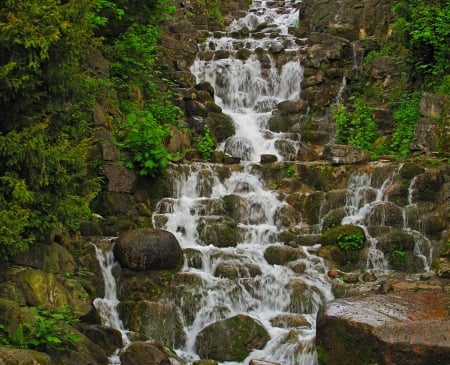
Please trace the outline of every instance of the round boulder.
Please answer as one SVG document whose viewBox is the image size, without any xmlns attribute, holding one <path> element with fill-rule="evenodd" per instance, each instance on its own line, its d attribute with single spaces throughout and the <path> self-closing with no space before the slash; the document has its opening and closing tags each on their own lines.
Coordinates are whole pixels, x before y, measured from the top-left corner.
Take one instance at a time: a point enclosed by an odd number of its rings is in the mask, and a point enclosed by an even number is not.
<svg viewBox="0 0 450 365">
<path fill-rule="evenodd" d="M 183 254 L 180 246 L 175 236 L 171 233 L 167 231 L 157 229 L 145 228 L 139 229 L 131 230 L 120 236 L 114 247 L 114 254 L 119 263 L 123 266 L 135 270 L 170 270 L 180 268 L 183 262 Z"/>
<path fill-rule="evenodd" d="M 270 339 L 270 336 L 265 328 L 256 320 L 248 316 L 240 314 L 224 320 L 216 322 L 204 328 L 199 334 L 196 341 L 196 345 L 197 351 L 202 358 L 207 359 L 213 359 L 220 362 L 225 361 L 243 361 L 253 349 L 262 349 Z"/>
</svg>

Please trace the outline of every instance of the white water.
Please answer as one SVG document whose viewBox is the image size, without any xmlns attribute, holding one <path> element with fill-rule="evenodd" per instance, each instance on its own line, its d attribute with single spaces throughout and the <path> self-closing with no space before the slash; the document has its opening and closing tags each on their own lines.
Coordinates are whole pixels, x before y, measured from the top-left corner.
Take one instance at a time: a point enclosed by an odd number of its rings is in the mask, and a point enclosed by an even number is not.
<svg viewBox="0 0 450 365">
<path fill-rule="evenodd" d="M 288 364 L 316 365 L 314 345 L 315 329 L 315 317 L 320 305 L 326 301 L 332 299 L 331 288 L 325 277 L 326 269 L 321 259 L 308 252 L 305 247 L 300 247 L 301 257 L 298 261 L 306 265 L 304 274 L 296 274 L 287 266 L 271 265 L 263 258 L 266 247 L 277 244 L 277 234 L 282 225 L 279 217 L 286 203 L 279 201 L 276 192 L 268 190 L 250 165 L 242 167 L 242 171 L 235 171 L 221 182 L 213 165 L 199 163 L 186 166 L 173 167 L 172 173 L 176 178 L 174 197 L 160 201 L 153 219 L 155 227 L 166 229 L 174 233 L 184 249 L 193 249 L 201 255 L 202 268 L 193 268 L 186 264 L 182 274 L 198 278 L 202 283 L 201 287 L 184 288 L 190 295 L 194 294 L 199 305 L 198 310 L 192 312 L 184 298 L 173 299 L 179 306 L 182 313 L 188 312 L 192 320 L 184 319 L 188 324 L 185 329 L 187 340 L 185 347 L 177 350 L 180 355 L 189 360 L 197 359 L 195 344 L 197 334 L 206 326 L 218 320 L 228 318 L 240 313 L 245 313 L 260 321 L 271 335 L 271 340 L 263 350 L 254 351 L 244 363 L 252 359 L 261 359 Z M 200 220 L 216 217 L 224 211 L 223 197 L 234 195 L 239 203 L 235 208 L 241 218 L 237 228 L 240 233 L 237 246 L 220 248 L 204 243 L 197 230 Z M 272 327 L 270 320 L 278 315 L 294 314 L 307 320 L 311 326 L 285 328 Z M 234 267 L 240 272 L 239 277 L 234 280 L 220 275 L 217 270 L 224 267 Z M 292 295 L 299 286 L 305 287 L 293 300 Z"/>
<path fill-rule="evenodd" d="M 112 271 L 116 263 L 111 246 L 104 249 L 98 247 L 94 244 L 97 259 L 101 268 L 104 281 L 104 298 L 96 298 L 93 303 L 99 314 L 103 325 L 108 326 L 120 331 L 122 338 L 123 347 L 127 346 L 130 342 L 125 329 L 117 311 L 117 306 L 119 302 L 117 298 L 116 283 Z M 120 365 L 120 360 L 118 356 L 119 349 L 117 349 L 115 353 L 109 358 L 109 365 Z"/>
<path fill-rule="evenodd" d="M 285 1 L 285 9 L 268 8 L 267 1 L 255 1 L 253 5 L 255 9 L 244 18 L 234 21 L 229 30 L 236 30 L 246 27 L 253 31 L 261 23 L 267 23 L 266 37 L 259 39 L 250 38 L 237 40 L 227 36 L 220 38 L 209 37 L 200 47 L 198 56 L 191 69 L 198 82 L 208 81 L 214 88 L 217 102 L 222 108 L 224 113 L 232 117 L 237 132 L 219 148 L 227 153 L 247 161 L 258 161 L 262 153 L 276 155 L 279 160 L 283 159 L 276 145 L 279 140 L 291 145 L 294 150 L 298 148 L 297 142 L 290 140 L 285 134 L 270 132 L 267 128 L 267 122 L 279 102 L 287 100 L 298 100 L 300 96 L 303 71 L 297 52 L 299 48 L 294 38 L 288 34 L 288 27 L 295 26 L 298 19 L 298 12 L 293 5 L 295 1 Z M 228 50 L 230 54 L 229 58 L 212 60 L 202 55 L 212 50 Z M 280 66 L 274 56 L 268 50 L 275 47 L 283 47 L 287 60 Z M 246 61 L 236 58 L 237 51 L 244 47 L 252 53 Z M 264 57 L 260 57 L 261 50 L 264 50 Z"/>
<path fill-rule="evenodd" d="M 373 180 L 373 176 L 371 172 L 357 173 L 351 177 L 347 189 L 346 209 L 348 213 L 342 220 L 341 224 L 351 224 L 360 226 L 364 231 L 369 242 L 369 249 L 367 260 L 366 268 L 383 273 L 389 271 L 389 264 L 386 260 L 383 253 L 377 247 L 377 239 L 371 236 L 368 230 L 369 226 L 374 225 L 385 226 L 386 224 L 384 215 L 378 216 L 376 211 L 379 206 L 384 204 L 389 201 L 388 196 L 388 191 L 394 184 L 395 179 L 402 166 L 401 165 L 385 172 L 385 178 L 379 186 Z M 424 271 L 429 271 L 430 265 L 432 258 L 432 246 L 430 241 L 420 232 L 409 227 L 407 217 L 406 211 L 414 206 L 412 202 L 413 190 L 416 179 L 412 179 L 408 191 L 408 204 L 404 207 L 395 206 L 401 213 L 403 220 L 401 227 L 404 231 L 412 236 L 415 243 L 414 254 L 422 260 Z M 381 164 L 378 168 L 382 169 L 384 168 Z M 386 165 L 386 168 L 391 168 L 391 165 Z"/>
</svg>

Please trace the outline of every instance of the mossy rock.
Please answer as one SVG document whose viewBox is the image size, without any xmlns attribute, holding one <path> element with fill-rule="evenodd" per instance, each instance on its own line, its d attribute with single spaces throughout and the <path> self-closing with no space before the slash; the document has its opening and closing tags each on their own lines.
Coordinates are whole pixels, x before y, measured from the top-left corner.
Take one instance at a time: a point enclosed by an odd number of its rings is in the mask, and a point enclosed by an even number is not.
<svg viewBox="0 0 450 365">
<path fill-rule="evenodd" d="M 400 169 L 399 173 L 402 178 L 410 180 L 411 179 L 418 175 L 422 174 L 425 170 L 424 168 L 412 162 L 405 162 Z"/>
<path fill-rule="evenodd" d="M 253 349 L 262 349 L 270 339 L 270 336 L 265 328 L 256 320 L 248 316 L 240 314 L 224 320 L 216 322 L 206 327 L 198 334 L 196 342 L 196 348 L 201 357 L 205 359 L 213 359 L 220 362 L 227 361 L 231 361 L 242 362 Z"/>
<path fill-rule="evenodd" d="M 210 128 L 212 133 L 217 141 L 218 143 L 222 142 L 235 134 L 235 129 L 233 121 L 229 116 L 222 113 L 210 112 L 205 120 Z"/>
<path fill-rule="evenodd" d="M 302 252 L 303 253 L 300 249 L 282 245 L 278 245 L 276 246 L 270 246 L 266 249 L 264 253 L 264 257 L 269 264 L 274 265 L 284 265 L 290 261 L 296 260 L 302 257 Z"/>
<path fill-rule="evenodd" d="M 53 363 L 49 355 L 45 353 L 32 350 L 24 349 L 18 349 L 12 348 L 0 347 L 0 364 L 5 365 L 52 365 Z"/>
<path fill-rule="evenodd" d="M 26 307 L 21 306 L 15 302 L 4 298 L 0 298 L 0 324 L 3 325 L 3 329 L 0 332 L 1 333 L 2 331 L 7 334 L 10 335 L 16 334 L 17 331 L 22 324 L 31 322 L 35 316 L 35 313 L 30 309 Z"/>
<path fill-rule="evenodd" d="M 31 246 L 29 250 L 25 253 L 16 256 L 11 260 L 16 264 L 42 270 L 48 273 L 59 274 L 64 274 L 68 272 L 73 272 L 75 269 L 75 262 L 73 257 L 68 250 L 57 243 L 54 242 L 50 244 L 38 244 Z"/>
<path fill-rule="evenodd" d="M 136 306 L 129 312 L 123 314 L 123 320 L 126 327 L 133 331 L 144 334 L 146 338 L 151 338 L 161 342 L 170 347 L 179 348 L 184 344 L 185 340 L 183 325 L 176 309 L 173 305 L 167 302 L 155 302 L 144 300 L 138 302 Z"/>
<path fill-rule="evenodd" d="M 201 240 L 205 245 L 212 245 L 216 247 L 233 247 L 237 245 L 238 239 L 237 228 L 236 223 L 232 219 L 225 217 L 202 217 L 199 222 L 197 228 L 198 233 Z"/>
<path fill-rule="evenodd" d="M 360 227 L 352 225 L 343 225 L 337 227 L 331 228 L 325 231 L 321 237 L 320 241 L 324 247 L 319 252 L 320 256 L 330 259 L 336 263 L 341 268 L 345 270 L 353 270 L 358 268 L 361 255 L 361 251 L 366 242 L 366 238 L 364 230 Z M 329 257 L 324 256 L 326 249 Z"/>
</svg>

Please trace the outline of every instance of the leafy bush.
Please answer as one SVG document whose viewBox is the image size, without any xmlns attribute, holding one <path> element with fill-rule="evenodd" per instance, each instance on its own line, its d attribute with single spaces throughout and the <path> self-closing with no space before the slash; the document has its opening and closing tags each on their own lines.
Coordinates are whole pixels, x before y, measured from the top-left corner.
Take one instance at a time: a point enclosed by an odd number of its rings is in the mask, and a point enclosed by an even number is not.
<svg viewBox="0 0 450 365">
<path fill-rule="evenodd" d="M 394 27 L 395 32 L 403 37 L 410 53 L 412 77 L 419 81 L 424 78 L 429 84 L 429 86 L 438 85 L 443 76 L 448 75 L 450 68 L 450 2 L 447 0 L 397 0 L 393 8 L 393 10 L 397 17 Z"/>
<path fill-rule="evenodd" d="M 137 168 L 140 175 L 149 175 L 154 176 L 163 171 L 167 166 L 170 161 L 171 156 L 164 147 L 164 138 L 169 135 L 169 129 L 159 124 L 151 113 L 145 110 L 136 109 L 135 111 L 127 115 L 127 121 L 124 127 L 118 134 L 119 142 L 118 144 L 121 149 L 129 153 L 130 157 L 126 164 L 127 168 Z"/>
<path fill-rule="evenodd" d="M 7 337 L 1 336 L 0 341 L 4 346 L 15 347 L 22 349 L 33 349 L 41 351 L 52 349 L 59 351 L 64 351 L 68 350 L 80 341 L 80 337 L 74 332 L 70 330 L 70 325 L 77 322 L 70 307 L 63 308 L 59 311 L 55 310 L 50 310 L 40 307 L 32 307 L 36 314 L 33 321 L 25 323 L 19 327 L 15 333 L 11 334 Z"/>
<path fill-rule="evenodd" d="M 204 135 L 200 137 L 197 138 L 197 147 L 200 154 L 205 161 L 210 161 L 212 152 L 215 150 L 215 146 L 216 144 L 208 126 L 209 125 L 205 125 L 204 128 Z"/>
<path fill-rule="evenodd" d="M 392 103 L 393 111 L 394 109 L 393 115 L 396 125 L 396 129 L 392 136 L 391 149 L 394 154 L 405 158 L 409 153 L 409 147 L 414 135 L 415 126 L 420 117 L 419 104 L 420 98 L 420 94 L 407 94 Z"/>
<path fill-rule="evenodd" d="M 378 134 L 378 129 L 373 117 L 373 109 L 369 106 L 360 98 L 352 97 L 349 99 L 353 101 L 352 110 L 348 113 L 342 104 L 339 104 L 334 114 L 336 122 L 337 136 L 337 141 L 340 143 L 347 144 L 351 146 L 361 147 L 368 151 L 372 151 L 373 144 Z"/>
</svg>

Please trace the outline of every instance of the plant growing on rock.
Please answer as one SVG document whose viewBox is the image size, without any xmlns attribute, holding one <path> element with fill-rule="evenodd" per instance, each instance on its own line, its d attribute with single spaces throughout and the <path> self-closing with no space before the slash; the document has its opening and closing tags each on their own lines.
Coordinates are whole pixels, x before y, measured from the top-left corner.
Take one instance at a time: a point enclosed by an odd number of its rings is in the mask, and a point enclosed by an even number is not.
<svg viewBox="0 0 450 365">
<path fill-rule="evenodd" d="M 24 323 L 17 329 L 16 333 L 11 334 L 7 337 L 1 337 L 0 340 L 3 345 L 25 349 L 33 349 L 41 351 L 52 349 L 59 351 L 66 351 L 80 341 L 80 337 L 70 329 L 70 325 L 76 322 L 73 312 L 69 307 L 58 310 L 48 310 L 42 307 L 30 307 L 36 314 L 33 321 Z"/>
<path fill-rule="evenodd" d="M 379 133 L 373 114 L 373 109 L 365 103 L 363 99 L 355 97 L 351 97 L 350 99 L 353 103 L 351 111 L 347 111 L 343 105 L 339 104 L 334 114 L 336 122 L 337 140 L 340 143 L 346 144 L 357 147 L 361 147 L 370 152 L 372 151 L 374 142 Z"/>
<path fill-rule="evenodd" d="M 197 147 L 200 154 L 205 161 L 210 161 L 212 153 L 215 149 L 216 144 L 208 126 L 209 125 L 205 125 L 204 128 L 204 134 L 196 139 L 197 143 Z"/>
</svg>

